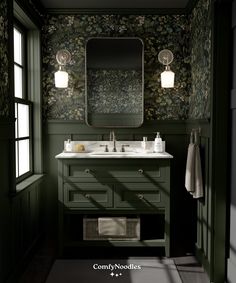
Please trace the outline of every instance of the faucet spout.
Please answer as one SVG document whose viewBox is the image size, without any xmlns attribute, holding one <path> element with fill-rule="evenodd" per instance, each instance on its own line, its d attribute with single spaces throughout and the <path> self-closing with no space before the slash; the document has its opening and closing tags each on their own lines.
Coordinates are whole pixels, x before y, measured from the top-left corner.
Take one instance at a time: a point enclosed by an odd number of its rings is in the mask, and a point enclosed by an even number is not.
<svg viewBox="0 0 236 283">
<path fill-rule="evenodd" d="M 116 146 L 116 138 L 114 130 L 113 129 L 110 133 L 110 141 L 114 142 L 113 143 L 113 147 L 112 151 L 115 152 L 117 151 Z"/>
</svg>

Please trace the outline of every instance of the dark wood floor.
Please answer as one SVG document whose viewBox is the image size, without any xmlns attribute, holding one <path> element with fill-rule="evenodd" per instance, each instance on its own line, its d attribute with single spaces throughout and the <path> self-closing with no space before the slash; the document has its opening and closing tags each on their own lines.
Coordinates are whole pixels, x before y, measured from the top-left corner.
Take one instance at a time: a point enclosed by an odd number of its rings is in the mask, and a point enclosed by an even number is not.
<svg viewBox="0 0 236 283">
<path fill-rule="evenodd" d="M 18 281 L 18 283 L 45 283 L 47 277 L 53 263 L 55 259 L 55 243 L 52 241 L 43 241 L 39 246 L 36 251 L 36 252 L 32 257 L 24 272 L 21 277 Z M 206 274 L 203 269 L 199 264 L 194 256 L 189 255 L 189 256 L 178 257 L 174 257 L 173 259 L 179 272 L 181 278 L 183 283 L 208 283 L 210 282 Z"/>
</svg>

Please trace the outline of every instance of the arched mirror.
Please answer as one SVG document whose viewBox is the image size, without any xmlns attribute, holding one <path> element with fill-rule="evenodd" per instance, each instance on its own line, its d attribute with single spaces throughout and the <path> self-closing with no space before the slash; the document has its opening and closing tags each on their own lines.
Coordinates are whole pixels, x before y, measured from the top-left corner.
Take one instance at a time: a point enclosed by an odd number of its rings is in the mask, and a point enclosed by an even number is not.
<svg viewBox="0 0 236 283">
<path fill-rule="evenodd" d="M 92 38 L 87 41 L 86 48 L 86 62 L 85 66 L 86 78 L 86 121 L 88 125 L 95 127 L 139 127 L 143 123 L 144 101 L 144 96 L 143 92 L 144 86 L 144 49 L 142 40 L 138 38 L 106 38 Z"/>
</svg>

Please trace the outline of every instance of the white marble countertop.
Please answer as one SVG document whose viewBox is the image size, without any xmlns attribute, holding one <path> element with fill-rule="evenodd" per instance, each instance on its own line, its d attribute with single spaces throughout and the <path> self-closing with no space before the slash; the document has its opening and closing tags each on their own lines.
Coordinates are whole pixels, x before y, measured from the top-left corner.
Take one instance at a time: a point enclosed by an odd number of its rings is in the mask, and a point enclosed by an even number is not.
<svg viewBox="0 0 236 283">
<path fill-rule="evenodd" d="M 149 152 L 145 153 L 139 152 L 127 152 L 123 154 L 121 152 L 119 153 L 114 153 L 110 152 L 106 154 L 99 153 L 97 154 L 92 152 L 84 153 L 71 153 L 63 152 L 55 156 L 55 158 L 60 159 L 76 159 L 81 158 L 92 159 L 90 158 L 96 159 L 117 158 L 135 159 L 136 158 L 149 158 L 164 159 L 168 159 L 173 158 L 173 156 L 166 152 L 158 153 Z"/>
<path fill-rule="evenodd" d="M 70 159 L 74 158 L 75 159 L 79 158 L 94 159 L 102 159 L 113 158 L 118 159 L 122 158 L 131 159 L 140 158 L 169 159 L 174 157 L 167 152 L 155 153 L 153 151 L 153 142 L 148 140 L 146 150 L 142 149 L 140 141 L 117 141 L 116 144 L 117 152 L 112 152 L 113 144 L 112 142 L 108 141 L 72 141 L 73 147 L 74 149 L 76 144 L 83 144 L 85 148 L 85 152 L 66 152 L 64 151 L 54 157 L 60 159 Z M 104 148 L 101 148 L 100 145 L 107 145 L 110 152 L 105 152 Z M 121 152 L 121 145 L 129 145 L 126 149 L 125 147 L 125 153 Z"/>
</svg>

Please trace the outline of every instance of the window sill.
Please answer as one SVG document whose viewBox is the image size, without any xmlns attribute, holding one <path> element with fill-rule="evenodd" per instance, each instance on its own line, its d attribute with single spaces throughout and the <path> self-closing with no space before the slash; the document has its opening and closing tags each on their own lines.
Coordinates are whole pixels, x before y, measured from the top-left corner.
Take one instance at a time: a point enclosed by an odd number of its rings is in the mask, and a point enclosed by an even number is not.
<svg viewBox="0 0 236 283">
<path fill-rule="evenodd" d="M 24 190 L 35 183 L 42 181 L 44 175 L 42 174 L 33 174 L 33 175 L 20 182 L 20 183 L 16 185 L 16 194 Z"/>
</svg>

